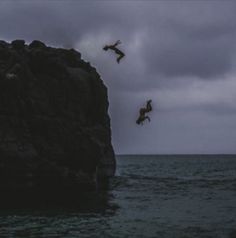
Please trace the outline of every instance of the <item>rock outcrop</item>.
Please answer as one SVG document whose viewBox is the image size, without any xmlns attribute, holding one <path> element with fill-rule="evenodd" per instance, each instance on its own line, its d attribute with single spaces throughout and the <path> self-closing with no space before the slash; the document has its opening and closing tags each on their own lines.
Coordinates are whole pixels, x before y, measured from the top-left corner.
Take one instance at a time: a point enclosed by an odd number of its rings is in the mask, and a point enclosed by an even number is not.
<svg viewBox="0 0 236 238">
<path fill-rule="evenodd" d="M 40 41 L 34 41 L 27 46 L 23 40 L 16 40 L 10 43 L 0 41 L 0 185 L 1 193 L 6 190 L 19 191 L 30 189 L 36 190 L 53 189 L 77 189 L 95 187 L 98 180 L 103 180 L 115 174 L 115 157 L 111 142 L 110 120 L 108 114 L 108 106 L 107 89 L 95 68 L 81 59 L 81 54 L 73 49 L 65 49 L 48 47 Z"/>
</svg>

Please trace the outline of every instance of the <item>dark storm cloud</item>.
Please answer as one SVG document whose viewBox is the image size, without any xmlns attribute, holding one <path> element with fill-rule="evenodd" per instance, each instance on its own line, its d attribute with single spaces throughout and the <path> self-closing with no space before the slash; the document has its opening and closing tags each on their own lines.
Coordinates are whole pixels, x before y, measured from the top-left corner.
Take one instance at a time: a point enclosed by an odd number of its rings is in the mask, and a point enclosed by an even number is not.
<svg viewBox="0 0 236 238">
<path fill-rule="evenodd" d="M 157 28 L 153 27 L 149 27 L 149 31 L 147 31 L 147 36 L 143 45 L 146 47 L 142 49 L 148 69 L 167 77 L 186 76 L 194 76 L 202 78 L 213 78 L 218 77 L 228 72 L 231 68 L 232 57 L 235 52 L 236 15 L 234 13 L 236 4 L 226 4 L 227 7 L 217 4 L 211 4 L 211 13 L 203 14 L 200 10 L 204 11 L 208 4 L 197 4 L 193 2 L 191 3 L 188 9 L 175 8 L 176 12 Z M 197 6 L 197 10 L 193 8 Z"/>
<path fill-rule="evenodd" d="M 121 18 L 116 12 L 116 10 L 109 7 L 109 3 L 97 1 L 92 1 L 88 2 L 84 1 L 44 1 L 6 1 L 0 2 L 0 18 L 1 36 L 9 40 L 21 37 L 27 40 L 38 39 L 44 40 L 51 44 L 74 46 L 76 42 L 80 40 L 81 36 L 89 32 L 105 32 L 113 29 L 118 32 L 125 32 L 130 26 L 128 19 L 128 15 L 123 14 Z M 119 6 L 120 11 L 124 8 L 126 7 Z"/>
<path fill-rule="evenodd" d="M 167 43 L 163 42 L 163 47 L 154 49 L 145 49 L 146 52 L 145 57 L 147 63 L 148 61 L 148 69 L 166 77 L 187 76 L 194 76 L 202 78 L 213 78 L 218 77 L 228 72 L 231 68 L 232 54 L 232 50 L 234 47 L 233 43 L 233 39 L 210 39 L 202 41 L 200 40 L 195 40 L 181 36 L 179 38 L 174 36 L 169 36 L 172 38 Z M 149 42 L 149 45 L 153 45 L 155 42 Z"/>
</svg>

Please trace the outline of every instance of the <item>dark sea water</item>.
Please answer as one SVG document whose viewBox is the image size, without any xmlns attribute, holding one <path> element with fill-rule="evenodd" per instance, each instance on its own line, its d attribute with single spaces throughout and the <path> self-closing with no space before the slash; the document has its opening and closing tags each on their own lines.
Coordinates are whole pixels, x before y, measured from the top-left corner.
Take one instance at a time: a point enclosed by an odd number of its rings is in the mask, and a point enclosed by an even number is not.
<svg viewBox="0 0 236 238">
<path fill-rule="evenodd" d="M 117 237 L 121 238 L 128 237 L 182 238 L 192 237 L 201 238 L 207 237 L 222 238 L 236 238 L 236 155 L 203 155 L 153 156 L 139 155 L 137 156 L 117 156 L 117 175 L 111 182 L 109 192 L 101 191 L 88 195 L 85 204 L 80 204 L 80 208 L 68 209 L 64 207 L 49 209 L 9 209 L 0 212 L 0 238 L 13 237 L 51 238 L 110 237 Z"/>
</svg>

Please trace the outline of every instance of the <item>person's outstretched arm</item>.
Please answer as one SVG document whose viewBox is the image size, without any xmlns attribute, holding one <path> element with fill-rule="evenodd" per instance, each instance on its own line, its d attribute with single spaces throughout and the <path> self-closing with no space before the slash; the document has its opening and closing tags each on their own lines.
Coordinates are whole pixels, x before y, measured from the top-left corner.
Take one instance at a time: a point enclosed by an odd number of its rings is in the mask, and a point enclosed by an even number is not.
<svg viewBox="0 0 236 238">
<path fill-rule="evenodd" d="M 121 44 L 121 41 L 119 40 L 117 40 L 113 46 L 115 47 L 120 44 Z"/>
</svg>

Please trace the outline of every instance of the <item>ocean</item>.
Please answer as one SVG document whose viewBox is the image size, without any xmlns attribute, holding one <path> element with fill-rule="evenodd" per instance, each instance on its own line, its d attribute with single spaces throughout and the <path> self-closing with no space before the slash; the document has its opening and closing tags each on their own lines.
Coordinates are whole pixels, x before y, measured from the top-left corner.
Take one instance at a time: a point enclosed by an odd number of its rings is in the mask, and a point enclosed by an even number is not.
<svg viewBox="0 0 236 238">
<path fill-rule="evenodd" d="M 105 237 L 123 238 L 127 237 L 144 238 L 211 238 L 236 238 L 236 155 L 125 155 L 117 157 L 117 171 L 109 186 L 108 192 L 102 189 L 87 195 L 86 199 L 81 202 L 79 208 L 58 207 L 43 209 L 8 209 L 0 211 L 0 238 L 30 237 L 35 238 L 62 238 Z"/>
</svg>

